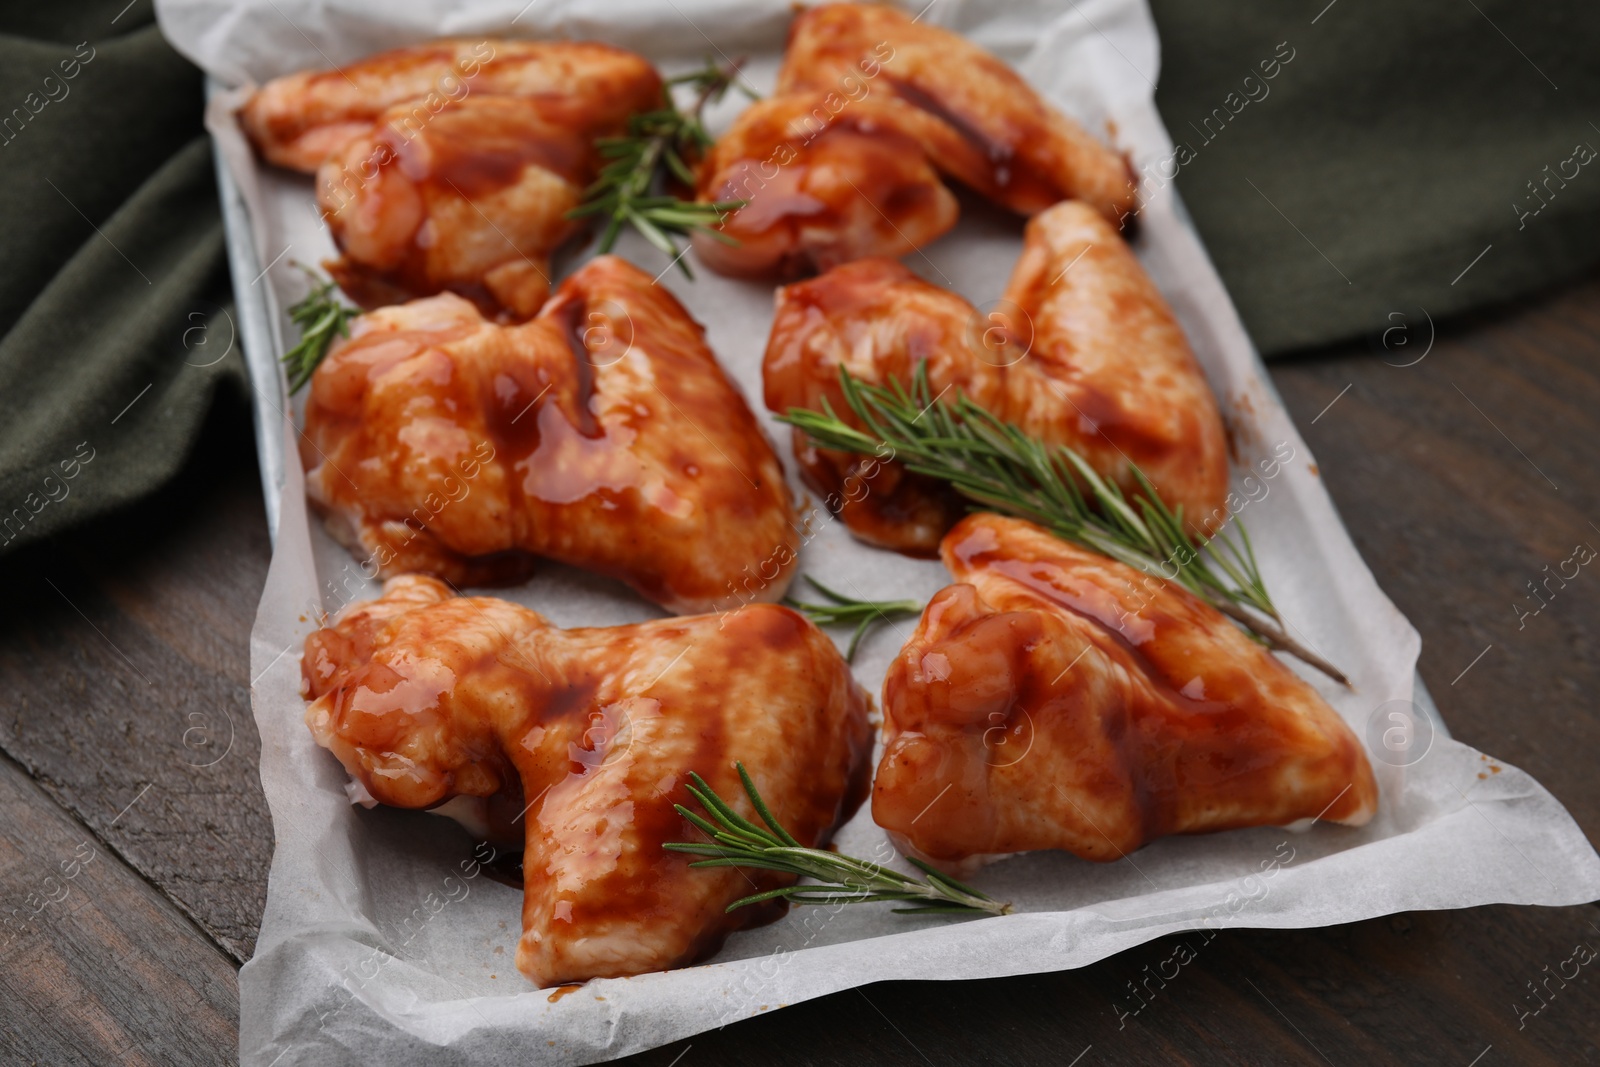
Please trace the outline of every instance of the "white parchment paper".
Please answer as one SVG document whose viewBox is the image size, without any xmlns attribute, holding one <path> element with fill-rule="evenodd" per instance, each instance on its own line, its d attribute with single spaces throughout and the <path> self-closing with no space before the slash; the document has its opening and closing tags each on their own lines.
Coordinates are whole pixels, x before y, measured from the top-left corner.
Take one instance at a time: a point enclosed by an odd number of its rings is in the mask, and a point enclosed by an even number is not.
<svg viewBox="0 0 1600 1067">
<path fill-rule="evenodd" d="M 1370 746 L 1383 793 L 1379 817 L 1362 830 L 1320 824 L 1303 834 L 1269 828 L 1157 841 L 1126 862 L 1097 866 L 1057 852 L 1024 855 L 986 868 L 976 880 L 1021 913 L 980 921 L 909 920 L 874 907 L 799 910 L 769 927 L 734 935 L 714 961 L 690 969 L 591 983 L 562 998 L 532 988 L 513 966 L 521 892 L 494 881 L 473 862 L 472 841 L 452 822 L 422 813 L 352 808 L 338 763 L 310 740 L 298 691 L 300 646 L 322 613 L 376 593 L 306 509 L 293 421 L 278 419 L 285 458 L 276 549 L 252 638 L 253 695 L 277 846 L 256 956 L 241 971 L 242 1058 L 245 1065 L 583 1063 L 627 1054 L 829 992 L 886 979 L 973 978 L 1079 967 L 1161 935 L 1204 927 L 1312 927 L 1411 909 L 1446 909 L 1491 903 L 1574 904 L 1600 897 L 1600 860 L 1563 807 L 1530 777 L 1437 732 L 1413 681 L 1420 640 L 1362 564 L 1170 186 L 1156 176 L 1146 186 L 1137 251 L 1185 327 L 1243 453 L 1234 474 L 1268 586 L 1300 636 L 1351 674 L 1353 691 L 1302 671 Z M 672 73 L 714 54 L 749 57 L 748 79 L 770 89 L 790 15 L 789 0 L 555 0 L 455 3 L 450 0 L 158 0 L 160 24 L 176 46 L 224 84 L 236 86 L 445 34 L 599 38 L 641 51 Z M 1056 103 L 1157 176 L 1173 148 L 1151 101 L 1158 60 L 1154 26 L 1139 0 L 932 0 L 921 17 L 964 33 L 1009 60 Z M 272 320 L 245 340 L 256 369 L 273 359 L 285 327 L 277 315 L 306 289 L 291 260 L 315 262 L 333 250 L 314 213 L 310 179 L 257 166 L 233 123 L 227 93 L 213 100 L 209 124 L 249 213 L 248 228 L 229 228 L 237 261 L 251 245 L 259 279 L 235 278 L 241 302 L 267 308 Z M 699 273 L 691 284 L 644 243 L 625 240 L 619 251 L 654 273 L 707 325 L 712 347 L 760 412 L 760 360 L 772 314 L 772 286 Z M 1000 296 L 1020 247 L 1020 222 L 968 199 L 959 229 L 905 262 L 981 305 Z M 949 581 L 941 565 L 863 548 L 820 512 L 801 569 L 860 596 L 927 597 Z M 659 613 L 618 584 L 553 565 L 524 587 L 500 591 L 565 625 L 630 623 Z M 910 625 L 882 629 L 864 644 L 855 673 L 873 693 Z M 885 840 L 864 809 L 841 833 L 843 851 L 879 855 Z M 1287 446 L 1295 457 L 1277 477 L 1242 485 L 1250 466 Z M 1400 755 L 1383 747 L 1385 731 L 1411 729 L 1413 748 Z M 710 119 L 724 125 L 742 103 L 733 93 Z M 789 463 L 786 429 L 766 424 Z"/>
</svg>

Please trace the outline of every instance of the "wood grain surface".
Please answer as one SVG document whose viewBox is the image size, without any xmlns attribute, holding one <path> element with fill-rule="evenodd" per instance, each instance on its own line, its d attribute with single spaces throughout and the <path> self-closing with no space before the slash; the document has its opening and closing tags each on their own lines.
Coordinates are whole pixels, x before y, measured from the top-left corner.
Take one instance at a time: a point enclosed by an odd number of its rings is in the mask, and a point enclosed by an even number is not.
<svg viewBox="0 0 1600 1067">
<path fill-rule="evenodd" d="M 114 520 L 7 559 L 0 569 L 0 599 L 7 605 L 0 626 L 0 748 L 30 773 L 57 802 L 188 914 L 240 963 L 249 957 L 264 900 L 272 837 L 256 767 L 259 745 L 249 704 L 248 639 L 270 552 L 245 412 L 235 407 L 220 409 L 180 482 Z M 92 465 L 74 491 L 94 492 Z"/>
<path fill-rule="evenodd" d="M 5 993 L 0 1025 L 6 1064 L 32 1063 L 94 1067 L 114 1063 L 151 1065 L 218 1063 L 237 1041 L 238 998 L 235 965 L 146 880 L 109 852 L 102 839 L 60 807 L 13 762 L 0 756 L 0 936 L 0 967 Z"/>
<path fill-rule="evenodd" d="M 7 612 L 0 638 L 0 920 L 0 1036 L 7 1063 L 227 1063 L 236 1060 L 234 961 L 248 957 L 263 897 L 272 836 L 255 771 L 257 743 L 248 708 L 247 638 L 269 551 L 243 410 L 222 409 L 179 483 L 135 512 L 0 563 Z M 1600 280 L 1590 280 L 1536 301 L 1440 327 L 1434 338 L 1419 308 L 1374 325 L 1374 343 L 1273 364 L 1272 376 L 1308 441 L 1355 541 L 1383 587 L 1424 635 L 1421 670 L 1456 736 L 1534 774 L 1564 802 L 1593 841 L 1600 833 L 1599 721 L 1592 694 L 1600 690 L 1600 573 L 1588 570 L 1536 606 L 1527 589 L 1582 541 L 1600 542 Z M 1395 916 L 1318 931 L 1223 931 L 1170 981 L 1150 981 L 1182 939 L 1164 938 L 1079 971 L 987 981 L 885 983 L 830 996 L 632 1058 L 639 1064 L 1205 1064 L 1567 1064 L 1600 1061 L 1600 991 L 1587 966 L 1571 981 L 1551 977 L 1582 943 L 1600 950 L 1600 907 L 1493 907 Z M 68 881 L 62 866 L 86 842 L 97 856 Z M 1133 1015 L 1130 983 L 1140 986 L 1145 1006 Z"/>
</svg>

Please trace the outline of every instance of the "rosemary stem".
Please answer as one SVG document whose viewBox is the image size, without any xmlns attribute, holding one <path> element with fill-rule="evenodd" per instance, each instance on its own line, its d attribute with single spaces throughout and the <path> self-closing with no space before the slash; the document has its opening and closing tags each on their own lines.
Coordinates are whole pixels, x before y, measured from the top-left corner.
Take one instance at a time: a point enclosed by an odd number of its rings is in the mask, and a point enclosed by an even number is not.
<svg viewBox="0 0 1600 1067">
<path fill-rule="evenodd" d="M 712 144 L 701 117 L 707 104 L 720 98 L 736 77 L 738 62 L 722 68 L 709 61 L 703 69 L 670 80 L 659 109 L 630 116 L 624 134 L 600 139 L 596 146 L 608 162 L 584 194 L 583 203 L 566 214 L 571 219 L 601 218 L 605 220 L 597 248 L 602 254 L 611 251 L 624 226 L 629 226 L 669 258 L 688 279 L 694 276 L 679 247 L 678 239 L 705 232 L 728 244 L 734 241 L 714 228 L 727 210 L 742 206 L 742 202 L 703 203 L 680 199 L 672 190 L 673 181 L 693 185 L 692 163 Z M 691 83 L 699 88 L 692 105 L 686 111 L 676 106 L 669 87 Z"/>
<path fill-rule="evenodd" d="M 780 898 L 799 905 L 812 905 L 907 901 L 917 906 L 895 910 L 906 914 L 1003 915 L 1014 911 L 1010 903 L 999 902 L 914 858 L 910 861 L 928 876 L 923 880 L 862 859 L 800 845 L 777 820 L 760 795 L 742 763 L 735 765 L 748 798 L 767 828 L 762 829 L 740 815 L 692 771 L 688 791 L 703 806 L 706 816 L 697 815 L 679 804 L 675 810 L 712 839 L 708 842 L 667 842 L 662 847 L 668 851 L 705 857 L 690 864 L 694 868 L 746 867 L 814 879 L 814 883 L 796 883 L 752 894 L 729 904 L 728 911 L 758 902 Z"/>
<path fill-rule="evenodd" d="M 1068 446 L 1036 439 L 958 392 L 953 400 L 932 392 L 925 362 L 915 366 L 909 390 L 894 378 L 884 385 L 864 383 L 839 366 L 841 392 L 858 425 L 843 421 L 824 397 L 819 411 L 796 407 L 780 418 L 805 433 L 819 448 L 889 457 L 911 471 L 946 483 L 977 507 L 1034 521 L 1059 537 L 1181 587 L 1238 623 L 1268 646 L 1292 654 L 1348 686 L 1348 678 L 1336 667 L 1292 637 L 1267 591 L 1242 521 L 1235 519 L 1232 530 L 1205 537 L 1189 532 L 1181 511 L 1167 508 L 1142 470 L 1132 469 L 1133 488 L 1126 493 Z"/>
<path fill-rule="evenodd" d="M 1252 615 L 1242 607 L 1225 599 L 1207 600 L 1216 610 L 1238 622 L 1247 629 L 1263 638 L 1269 647 L 1289 653 L 1316 668 L 1347 687 L 1353 688 L 1348 677 L 1333 664 L 1292 637 L 1276 623 Z"/>
<path fill-rule="evenodd" d="M 855 629 L 845 655 L 846 662 L 852 662 L 862 639 L 875 623 L 892 621 L 893 617 L 920 614 L 923 606 L 919 601 L 906 599 L 890 601 L 871 601 L 852 598 L 837 592 L 808 575 L 805 580 L 825 597 L 830 603 L 808 603 L 787 596 L 783 602 L 818 625 L 855 624 Z"/>
</svg>

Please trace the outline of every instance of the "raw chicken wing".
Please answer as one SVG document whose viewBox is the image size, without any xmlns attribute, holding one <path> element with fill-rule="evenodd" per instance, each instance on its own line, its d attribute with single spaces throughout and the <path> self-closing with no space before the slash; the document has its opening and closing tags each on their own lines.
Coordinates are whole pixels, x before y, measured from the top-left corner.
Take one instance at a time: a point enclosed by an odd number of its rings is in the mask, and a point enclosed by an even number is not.
<svg viewBox="0 0 1600 1067">
<path fill-rule="evenodd" d="M 988 314 L 889 259 L 864 259 L 781 289 L 764 365 L 765 403 L 776 413 L 799 407 L 821 410 L 825 398 L 842 417 L 853 419 L 839 387 L 839 366 L 867 383 L 909 382 L 917 362 L 926 360 L 933 393 L 952 397 L 959 390 L 992 413 L 1043 440 L 1067 445 L 1082 454 L 1095 470 L 1131 491 L 1136 464 L 1170 507 L 1182 506 L 1193 527 L 1198 516 L 1226 517 L 1227 443 L 1215 400 L 1172 312 L 1129 249 L 1109 224 L 1085 205 L 1068 200 L 1029 222 L 1023 251 L 1003 298 Z M 930 556 L 967 505 L 947 487 L 875 459 L 818 450 L 796 430 L 795 451 L 804 475 L 862 540 L 910 553 Z M 844 491 L 853 476 L 865 482 L 865 492 Z"/>
<path fill-rule="evenodd" d="M 783 915 L 782 902 L 724 912 L 735 899 L 794 880 L 773 872 L 689 868 L 694 857 L 663 850 L 662 843 L 704 838 L 672 805 L 694 803 L 684 787 L 693 770 L 748 818 L 754 818 L 733 766 L 742 761 L 777 817 L 805 846 L 820 847 L 865 797 L 871 742 L 867 699 L 829 638 L 789 609 L 763 603 L 729 613 L 607 628 L 560 630 L 527 608 L 494 598 L 456 598 L 437 580 L 409 575 L 389 581 L 384 597 L 357 607 L 307 640 L 303 668 L 309 728 L 376 802 L 423 809 L 460 797 L 494 800 L 525 842 L 523 928 L 515 963 L 538 986 L 636 974 L 692 963 L 714 952 L 729 932 Z"/>
<path fill-rule="evenodd" d="M 273 164 L 311 174 L 355 137 L 367 133 L 394 105 L 407 104 L 406 112 L 395 114 L 404 132 L 425 127 L 438 114 L 474 96 L 507 96 L 539 99 L 558 109 L 554 119 L 577 132 L 593 135 L 621 127 L 632 112 L 658 105 L 663 85 L 655 69 L 639 55 L 593 41 L 442 40 L 385 52 L 333 70 L 301 72 L 274 79 L 253 94 L 240 111 L 240 123 L 263 156 Z"/>
<path fill-rule="evenodd" d="M 1160 836 L 1316 819 L 1362 826 L 1376 810 L 1378 791 L 1365 752 L 1347 725 L 1309 686 L 1219 613 L 1177 587 L 1056 539 L 1029 522 L 977 513 L 958 524 L 943 542 L 942 557 L 957 582 L 935 596 L 883 683 L 885 747 L 873 789 L 873 818 L 903 845 L 932 860 L 969 867 L 994 854 L 1058 848 L 1095 861 L 1113 861 Z"/>
<path fill-rule="evenodd" d="M 502 307 L 516 320 L 533 316 L 550 294 L 550 253 L 581 229 L 581 223 L 567 218 L 598 166 L 591 139 L 552 120 L 554 108 L 534 98 L 478 97 L 443 112 L 412 136 L 400 131 L 407 104 L 398 105 L 368 131 L 352 139 L 317 171 L 318 201 L 343 256 L 324 265 L 346 293 L 362 307 L 377 307 L 447 290 L 470 298 L 488 313 Z"/>
<path fill-rule="evenodd" d="M 328 514 L 330 531 L 358 555 L 368 576 L 424 571 L 463 585 L 524 578 L 536 554 L 617 577 L 671 611 L 692 612 L 781 597 L 796 564 L 799 538 L 781 466 L 739 391 L 722 373 L 697 324 L 668 292 L 623 259 L 603 255 L 569 277 L 535 320 L 511 327 L 488 322 L 466 301 L 448 294 L 371 312 L 353 322 L 350 338 L 334 348 L 313 376 L 301 444 L 309 496 Z"/>
<path fill-rule="evenodd" d="M 550 292 L 550 254 L 581 227 L 566 217 L 600 168 L 594 138 L 619 132 L 631 113 L 658 106 L 663 84 L 651 64 L 631 53 L 596 43 L 479 41 L 448 41 L 385 53 L 338 71 L 300 73 L 275 80 L 255 94 L 241 111 L 241 121 L 267 160 L 317 173 L 318 205 L 342 256 L 326 265 L 341 287 L 362 306 L 373 307 L 448 290 L 472 299 L 485 311 L 522 319 L 535 314 Z"/>
<path fill-rule="evenodd" d="M 695 238 L 696 256 L 714 270 L 727 275 L 799 277 L 868 255 L 900 255 L 930 243 L 954 226 L 960 209 L 939 175 L 954 160 L 982 166 L 976 153 L 949 125 L 893 97 L 866 98 L 833 115 L 825 105 L 826 93 L 797 93 L 753 103 L 709 152 L 701 168 L 701 200 L 744 201 L 744 206 L 728 212 L 717 228 L 737 245 L 700 235 Z"/>
<path fill-rule="evenodd" d="M 797 276 L 866 255 L 895 256 L 939 237 L 956 222 L 957 206 L 939 176 L 949 177 L 1019 214 L 1033 215 L 1066 198 L 1082 200 L 1118 227 L 1135 206 L 1135 185 L 1127 162 L 1052 107 L 1003 61 L 957 35 L 877 4 L 833 3 L 799 13 L 791 28 L 774 98 L 743 113 L 702 165 L 697 185 L 701 201 L 746 200 L 721 228 L 742 244 L 734 249 L 702 234 L 695 240 L 698 255 L 714 269 L 730 274 Z"/>
</svg>

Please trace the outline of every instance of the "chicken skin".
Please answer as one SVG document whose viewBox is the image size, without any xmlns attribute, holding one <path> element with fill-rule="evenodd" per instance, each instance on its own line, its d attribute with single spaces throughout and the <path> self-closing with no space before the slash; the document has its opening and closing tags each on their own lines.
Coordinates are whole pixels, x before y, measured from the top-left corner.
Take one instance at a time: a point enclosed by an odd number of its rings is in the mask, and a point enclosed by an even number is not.
<svg viewBox="0 0 1600 1067">
<path fill-rule="evenodd" d="M 623 259 L 603 255 L 569 277 L 535 320 L 509 327 L 485 320 L 468 301 L 447 294 L 373 312 L 354 320 L 349 339 L 337 344 L 312 377 L 301 444 L 309 497 L 326 512 L 333 535 L 361 557 L 368 577 L 421 571 L 461 584 L 495 584 L 524 578 L 538 555 L 616 577 L 672 612 L 687 613 L 780 598 L 793 573 L 799 544 L 792 499 L 776 456 L 740 393 L 720 369 L 697 324 L 670 293 Z"/>
<path fill-rule="evenodd" d="M 918 362 L 926 361 L 929 383 L 936 396 L 960 393 L 1034 437 L 1074 448 L 1100 473 L 1127 490 L 1135 489 L 1134 465 L 1150 479 L 1162 500 L 1188 517 L 1226 515 L 1228 464 L 1224 429 L 1214 398 L 1173 314 L 1132 253 L 1105 220 L 1082 203 L 1067 200 L 1029 222 L 1024 247 L 1003 299 L 987 314 L 889 259 L 864 259 L 781 289 L 764 364 L 765 403 L 774 413 L 829 404 L 842 417 L 855 422 L 839 386 L 839 367 L 866 383 L 909 382 Z M 931 555 L 967 506 L 952 490 L 892 463 L 817 449 L 797 430 L 793 442 L 802 473 L 862 541 L 916 555 Z M 865 492 L 843 491 L 859 478 Z"/>
<path fill-rule="evenodd" d="M 265 158 L 276 164 L 316 172 L 319 209 L 342 255 L 326 267 L 352 299 L 370 308 L 447 290 L 462 294 L 486 312 L 523 320 L 536 313 L 550 292 L 549 255 L 581 227 L 566 217 L 602 165 L 593 141 L 622 131 L 630 114 L 660 105 L 663 83 L 650 63 L 631 53 L 596 43 L 496 41 L 447 41 L 384 53 L 338 71 L 304 72 L 274 80 L 256 93 L 241 111 L 241 122 Z"/>
<path fill-rule="evenodd" d="M 730 214 L 719 227 L 738 247 L 701 235 L 695 240 L 697 255 L 712 268 L 727 274 L 796 277 L 865 256 L 895 256 L 930 242 L 954 226 L 956 202 L 940 178 L 951 178 L 1018 214 L 1033 215 L 1066 198 L 1082 200 L 1117 226 L 1135 207 L 1135 185 L 1127 162 L 1052 107 L 1003 61 L 957 35 L 877 4 L 832 3 L 809 9 L 795 17 L 773 99 L 742 114 L 701 166 L 697 184 L 701 201 L 745 200 L 746 206 Z"/>
<path fill-rule="evenodd" d="M 1304 682 L 1220 614 L 1176 586 L 1056 539 L 1030 523 L 992 514 L 973 514 L 945 538 L 941 553 L 956 582 L 936 595 L 884 681 L 885 748 L 874 785 L 872 815 L 899 843 L 930 860 L 968 868 L 995 854 L 1057 848 L 1094 861 L 1113 861 L 1160 836 L 1319 819 L 1350 825 L 1364 825 L 1376 810 L 1378 791 L 1364 750 L 1344 721 Z"/>
<path fill-rule="evenodd" d="M 871 752 L 868 700 L 829 638 L 789 609 L 762 603 L 729 613 L 607 628 L 560 630 L 527 608 L 494 598 L 456 598 L 435 579 L 409 575 L 389 581 L 383 598 L 357 606 L 307 639 L 303 667 L 308 726 L 378 803 L 428 809 L 454 797 L 499 798 L 525 843 L 523 929 L 516 953 L 517 968 L 539 986 L 631 975 L 694 963 L 715 951 L 729 932 L 783 915 L 781 902 L 724 912 L 736 898 L 791 883 L 793 877 L 769 871 L 689 868 L 692 857 L 661 849 L 665 842 L 704 839 L 672 806 L 694 803 L 684 787 L 693 770 L 747 818 L 755 819 L 733 765 L 742 761 L 776 816 L 804 846 L 822 847 L 865 797 Z"/>
</svg>

